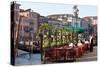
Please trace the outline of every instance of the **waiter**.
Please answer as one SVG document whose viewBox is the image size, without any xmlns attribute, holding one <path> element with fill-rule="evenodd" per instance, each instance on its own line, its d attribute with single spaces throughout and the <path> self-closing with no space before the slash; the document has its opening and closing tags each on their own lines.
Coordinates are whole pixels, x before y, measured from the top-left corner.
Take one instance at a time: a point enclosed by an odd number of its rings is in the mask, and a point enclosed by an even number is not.
<svg viewBox="0 0 100 67">
<path fill-rule="evenodd" d="M 90 39 L 90 52 L 93 52 L 93 36 L 91 36 Z"/>
</svg>

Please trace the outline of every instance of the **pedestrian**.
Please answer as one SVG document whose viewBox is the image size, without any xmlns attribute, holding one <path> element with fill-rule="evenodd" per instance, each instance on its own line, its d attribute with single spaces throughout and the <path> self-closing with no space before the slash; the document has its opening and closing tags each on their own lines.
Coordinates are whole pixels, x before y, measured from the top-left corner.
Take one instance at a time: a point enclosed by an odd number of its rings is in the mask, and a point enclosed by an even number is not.
<svg viewBox="0 0 100 67">
<path fill-rule="evenodd" d="M 93 52 L 93 36 L 91 36 L 90 39 L 90 52 Z"/>
<path fill-rule="evenodd" d="M 85 45 L 85 49 L 86 51 L 89 50 L 90 46 L 90 43 L 88 39 L 85 39 L 84 43 Z"/>
</svg>

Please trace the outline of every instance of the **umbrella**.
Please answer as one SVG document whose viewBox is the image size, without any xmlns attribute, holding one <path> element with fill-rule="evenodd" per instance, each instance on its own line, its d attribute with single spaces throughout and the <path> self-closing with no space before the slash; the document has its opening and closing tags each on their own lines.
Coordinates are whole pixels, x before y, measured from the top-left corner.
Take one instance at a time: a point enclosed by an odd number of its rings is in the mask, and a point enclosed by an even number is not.
<svg viewBox="0 0 100 67">
<path fill-rule="evenodd" d="M 81 33 L 85 31 L 86 29 L 82 27 L 69 27 L 65 26 L 64 29 L 64 30 L 75 31 L 79 33 Z"/>
</svg>

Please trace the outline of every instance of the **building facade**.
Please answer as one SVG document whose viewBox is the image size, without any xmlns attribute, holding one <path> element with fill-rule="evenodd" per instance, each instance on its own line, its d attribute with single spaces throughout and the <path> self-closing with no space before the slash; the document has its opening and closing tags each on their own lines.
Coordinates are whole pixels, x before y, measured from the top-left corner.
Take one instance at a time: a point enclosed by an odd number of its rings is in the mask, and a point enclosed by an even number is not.
<svg viewBox="0 0 100 67">
<path fill-rule="evenodd" d="M 56 14 L 52 15 L 48 15 L 47 17 L 53 19 L 61 21 L 63 26 L 68 26 L 77 27 L 81 27 L 88 28 L 88 23 L 84 21 L 86 20 L 81 20 L 83 19 L 79 17 L 77 18 L 74 17 L 73 14 Z"/>
<path fill-rule="evenodd" d="M 26 15 L 26 17 L 24 16 L 22 17 L 21 22 L 21 27 L 20 32 L 21 30 L 21 36 L 25 37 L 23 36 L 30 37 L 28 36 L 33 37 L 30 39 L 37 40 L 37 35 L 38 37 L 37 32 L 38 34 L 38 29 L 39 23 L 38 25 L 39 21 L 40 14 L 37 13 L 32 11 L 31 9 L 26 9 L 28 10 L 20 10 L 20 14 L 22 14 Z"/>
<path fill-rule="evenodd" d="M 48 24 L 55 27 L 56 28 L 63 28 L 62 23 L 62 22 L 58 20 L 52 19 L 49 18 L 48 20 Z"/>
<path fill-rule="evenodd" d="M 57 20 L 61 21 L 63 26 L 70 26 L 72 24 L 69 22 L 72 22 L 72 19 L 73 15 L 71 14 L 56 14 L 52 15 L 49 15 L 47 16 L 48 18 Z"/>
<path fill-rule="evenodd" d="M 23 37 L 27 37 L 26 40 L 29 36 L 30 39 L 37 40 L 38 33 L 37 35 L 38 31 L 39 24 L 40 14 L 39 14 L 35 12 L 30 9 L 25 10 L 23 9 L 18 8 L 20 7 L 20 4 L 15 3 L 15 4 L 14 8 L 15 6 L 14 11 L 14 19 L 15 23 L 14 30 L 14 34 L 15 40 L 17 35 L 19 23 L 20 21 L 20 30 L 19 28 L 20 36 L 20 40 L 26 39 Z"/>
<path fill-rule="evenodd" d="M 97 21 L 97 16 L 87 16 L 82 18 L 89 23 L 90 31 L 89 31 L 92 36 L 92 34 L 96 35 L 97 33 L 97 25 L 98 19 Z"/>
</svg>

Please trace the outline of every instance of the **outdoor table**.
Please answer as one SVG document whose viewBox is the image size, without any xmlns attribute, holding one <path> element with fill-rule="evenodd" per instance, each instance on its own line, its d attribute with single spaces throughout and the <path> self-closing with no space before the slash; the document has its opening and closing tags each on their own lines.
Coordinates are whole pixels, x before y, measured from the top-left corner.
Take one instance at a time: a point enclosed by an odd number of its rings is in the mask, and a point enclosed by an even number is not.
<svg viewBox="0 0 100 67">
<path fill-rule="evenodd" d="M 78 47 L 75 47 L 74 49 L 76 54 L 75 55 L 76 59 L 78 56 L 79 58 Z"/>
<path fill-rule="evenodd" d="M 50 60 L 50 57 L 52 53 L 51 54 L 52 50 L 53 49 L 51 49 L 46 50 L 45 48 L 44 53 L 44 59 L 45 61 Z"/>
<path fill-rule="evenodd" d="M 80 45 L 79 44 L 76 48 L 75 46 L 76 56 L 77 58 L 81 57 L 85 52 L 86 48 L 86 45 L 84 44 Z"/>
<path fill-rule="evenodd" d="M 69 48 L 65 48 L 66 52 L 66 57 L 67 59 L 65 60 L 70 60 L 68 59 L 72 60 L 70 59 L 74 60 L 76 55 L 76 53 L 74 49 L 74 47 L 67 47 Z"/>
<path fill-rule="evenodd" d="M 59 59 L 61 59 L 63 55 L 62 54 L 63 48 L 61 47 L 57 48 L 55 48 L 54 51 L 56 56 L 56 60 Z"/>
<path fill-rule="evenodd" d="M 45 58 L 45 60 L 56 61 L 54 60 L 60 59 L 60 55 L 59 51 L 60 53 L 59 49 L 55 48 L 51 48 L 51 49 L 44 52 Z"/>
<path fill-rule="evenodd" d="M 85 43 L 85 51 L 88 51 L 90 47 L 90 44 L 89 43 Z"/>
<path fill-rule="evenodd" d="M 51 54 L 50 57 L 52 60 L 56 60 L 56 61 L 66 57 L 66 53 L 64 48 L 62 47 L 58 47 L 60 48 L 55 48 L 51 50 Z"/>
<path fill-rule="evenodd" d="M 82 57 L 81 56 L 81 49 L 79 47 L 75 47 L 74 49 L 76 54 L 75 53 L 76 58 Z"/>
<path fill-rule="evenodd" d="M 60 54 L 58 54 L 60 58 L 64 58 L 64 60 L 73 59 L 75 59 L 76 55 L 76 53 L 74 49 L 74 47 L 68 47 L 68 45 L 65 49 L 64 47 L 56 48 L 58 52 L 59 51 Z"/>
<path fill-rule="evenodd" d="M 60 60 L 64 60 L 65 61 L 71 59 L 69 60 L 74 60 L 76 56 L 76 53 L 74 48 L 70 47 L 67 46 L 66 48 L 62 47 L 56 48 L 52 48 L 49 50 L 45 51 L 44 56 L 45 54 L 45 60 L 54 61 Z"/>
</svg>

